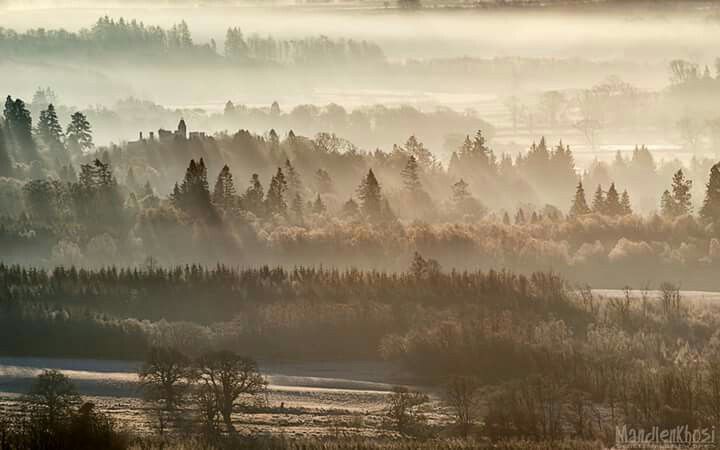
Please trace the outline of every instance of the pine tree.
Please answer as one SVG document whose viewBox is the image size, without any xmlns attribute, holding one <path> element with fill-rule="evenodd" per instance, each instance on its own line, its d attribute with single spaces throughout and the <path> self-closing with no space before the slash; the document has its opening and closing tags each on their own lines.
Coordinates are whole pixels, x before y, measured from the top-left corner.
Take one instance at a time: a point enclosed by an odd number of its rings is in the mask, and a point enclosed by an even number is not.
<svg viewBox="0 0 720 450">
<path fill-rule="evenodd" d="M 245 209 L 260 217 L 264 214 L 264 203 L 263 203 L 265 195 L 264 190 L 257 173 L 252 175 L 250 182 L 250 187 L 247 189 L 243 198 L 243 205 Z"/>
<path fill-rule="evenodd" d="M 422 186 L 420 181 L 419 172 L 419 167 L 417 161 L 415 157 L 411 155 L 408 159 L 405 167 L 401 172 L 404 188 L 406 191 L 412 194 L 415 194 L 422 190 Z"/>
<path fill-rule="evenodd" d="M 674 202 L 674 216 L 690 214 L 692 210 L 692 202 L 691 197 L 692 181 L 685 179 L 684 175 L 681 169 L 673 175 L 672 186 L 672 195 Z"/>
<path fill-rule="evenodd" d="M 49 151 L 64 162 L 68 159 L 63 141 L 63 132 L 60 124 L 53 104 L 49 104 L 46 110 L 41 111 L 37 127 L 37 134 L 42 142 Z"/>
<path fill-rule="evenodd" d="M 520 225 L 525 224 L 526 220 L 525 218 L 525 214 L 522 208 L 519 208 L 515 216 L 515 223 L 516 225 Z"/>
<path fill-rule="evenodd" d="M 281 168 L 278 168 L 276 175 L 272 178 L 266 197 L 266 202 L 265 200 L 267 211 L 271 214 L 276 214 L 285 215 L 288 207 L 286 199 L 288 188 L 285 176 Z"/>
<path fill-rule="evenodd" d="M 629 215 L 633 213 L 630 198 L 628 193 L 627 190 L 624 190 L 621 197 L 620 206 L 620 214 L 623 215 Z"/>
<path fill-rule="evenodd" d="M 7 135 L 5 139 L 9 139 L 14 145 L 13 145 L 17 159 L 23 162 L 39 161 L 40 159 L 32 134 L 32 120 L 30 112 L 23 101 L 18 98 L 13 101 L 9 95 L 6 99 L 4 114 Z"/>
<path fill-rule="evenodd" d="M 503 215 L 503 217 L 502 221 L 504 225 L 509 225 L 511 224 L 510 217 L 507 211 L 505 211 Z"/>
<path fill-rule="evenodd" d="M 586 200 L 585 192 L 581 181 L 579 181 L 576 189 L 576 193 L 569 213 L 571 217 L 575 217 L 587 214 L 591 212 Z"/>
<path fill-rule="evenodd" d="M 700 211 L 700 215 L 703 220 L 716 226 L 720 225 L 720 162 L 711 167 L 708 183 L 706 186 L 706 192 L 703 205 Z"/>
<path fill-rule="evenodd" d="M 13 163 L 9 153 L 4 131 L 4 124 L 0 123 L 0 177 L 10 177 L 14 175 Z"/>
<path fill-rule="evenodd" d="M 229 210 L 235 205 L 236 195 L 236 190 L 234 185 L 233 178 L 228 165 L 224 165 L 217 178 L 212 197 L 214 205 L 223 210 Z"/>
<path fill-rule="evenodd" d="M 358 187 L 358 196 L 361 201 L 361 211 L 364 215 L 372 220 L 376 220 L 382 217 L 382 195 L 381 188 L 371 168 Z"/>
<path fill-rule="evenodd" d="M 592 207 L 592 212 L 599 214 L 604 214 L 606 211 L 606 203 L 604 193 L 601 185 L 598 185 L 593 198 Z"/>
<path fill-rule="evenodd" d="M 611 183 L 606 195 L 605 200 L 605 214 L 612 216 L 622 215 L 622 208 L 619 194 L 617 191 L 614 183 Z"/>
<path fill-rule="evenodd" d="M 207 170 L 203 159 L 201 158 L 197 164 L 193 158 L 187 169 L 183 182 L 175 188 L 171 196 L 171 200 L 174 206 L 185 212 L 192 217 L 210 220 L 215 218 L 215 211 L 212 205 L 207 176 Z"/>
<path fill-rule="evenodd" d="M 67 128 L 66 133 L 68 148 L 72 153 L 78 155 L 89 150 L 93 149 L 92 128 L 85 115 L 80 112 L 74 112 L 71 117 L 71 121 Z"/>
<path fill-rule="evenodd" d="M 408 139 L 405 144 L 404 148 L 407 153 L 414 157 L 416 162 L 422 169 L 427 170 L 435 168 L 437 164 L 435 157 L 430 150 L 425 147 L 423 143 L 418 140 L 413 134 Z"/>
</svg>

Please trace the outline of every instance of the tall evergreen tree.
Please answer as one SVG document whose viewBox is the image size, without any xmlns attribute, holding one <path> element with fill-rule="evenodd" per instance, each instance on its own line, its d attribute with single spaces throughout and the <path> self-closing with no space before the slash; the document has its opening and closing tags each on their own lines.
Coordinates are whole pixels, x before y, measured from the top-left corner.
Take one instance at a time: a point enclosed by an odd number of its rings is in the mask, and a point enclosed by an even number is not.
<svg viewBox="0 0 720 450">
<path fill-rule="evenodd" d="M 706 186 L 706 192 L 703 205 L 700 211 L 700 215 L 703 220 L 716 226 L 720 225 L 720 162 L 711 167 L 708 183 Z"/>
<path fill-rule="evenodd" d="M 194 159 L 191 160 L 182 183 L 176 188 L 171 196 L 171 200 L 174 206 L 182 210 L 192 217 L 208 220 L 215 218 L 215 211 L 212 205 L 207 176 L 207 170 L 203 159 L 202 158 L 196 163 Z"/>
<path fill-rule="evenodd" d="M 286 198 L 288 189 L 286 178 L 281 168 L 278 168 L 276 174 L 272 179 L 266 195 L 266 205 L 267 211 L 271 214 L 275 214 L 286 215 L 288 206 Z"/>
<path fill-rule="evenodd" d="M 628 193 L 627 190 L 624 190 L 621 196 L 620 207 L 620 214 L 623 215 L 629 215 L 633 213 L 630 198 Z"/>
<path fill-rule="evenodd" d="M 419 167 L 416 159 L 412 154 L 408 159 L 407 163 L 401 174 L 405 190 L 410 193 L 414 194 L 422 190 L 422 186 L 420 180 L 419 171 Z"/>
<path fill-rule="evenodd" d="M 67 128 L 66 133 L 67 142 L 69 150 L 76 155 L 89 150 L 93 148 L 92 130 L 91 126 L 84 114 L 80 112 L 74 112 L 71 117 L 71 121 Z"/>
<path fill-rule="evenodd" d="M 250 184 L 243 197 L 243 207 L 257 216 L 260 217 L 264 214 L 264 204 L 263 204 L 265 195 L 264 190 L 257 173 L 254 173 L 251 178 Z"/>
<path fill-rule="evenodd" d="M 233 180 L 232 174 L 228 165 L 224 165 L 217 178 L 212 197 L 214 205 L 223 210 L 228 210 L 235 206 L 236 195 L 236 191 Z"/>
<path fill-rule="evenodd" d="M 371 169 L 370 169 L 358 188 L 358 196 L 361 201 L 361 205 L 360 209 L 363 214 L 372 220 L 375 220 L 380 218 L 382 214 L 382 193 L 380 185 Z"/>
<path fill-rule="evenodd" d="M 30 112 L 23 101 L 18 98 L 13 101 L 9 95 L 6 100 L 4 113 L 6 129 L 10 139 L 14 145 L 15 154 L 18 160 L 25 162 L 40 161 L 40 157 L 37 150 L 32 134 L 32 120 Z"/>
<path fill-rule="evenodd" d="M 619 193 L 618 193 L 614 183 L 611 183 L 606 195 L 605 200 L 605 214 L 612 216 L 622 215 L 622 208 Z"/>
<path fill-rule="evenodd" d="M 681 215 L 690 214 L 692 210 L 692 201 L 691 197 L 692 181 L 685 178 L 685 177 L 681 168 L 673 175 L 672 186 L 672 194 L 674 202 L 675 211 L 675 215 Z"/>
<path fill-rule="evenodd" d="M 606 210 L 605 201 L 605 196 L 601 185 L 598 185 L 593 197 L 592 206 L 592 212 L 600 214 L 604 214 Z"/>
<path fill-rule="evenodd" d="M 63 143 L 64 135 L 53 104 L 49 104 L 46 110 L 41 111 L 37 127 L 37 133 L 41 141 L 52 155 L 63 162 L 67 162 L 67 157 L 65 147 Z"/>
<path fill-rule="evenodd" d="M 0 123 L 0 177 L 9 177 L 13 176 L 14 172 L 13 167 L 13 163 L 8 150 L 8 146 L 6 141 L 4 129 L 5 128 L 3 123 Z"/>
<path fill-rule="evenodd" d="M 576 193 L 569 213 L 571 217 L 575 217 L 587 214 L 591 212 L 586 200 L 585 192 L 581 181 L 579 181 L 576 189 Z"/>
</svg>

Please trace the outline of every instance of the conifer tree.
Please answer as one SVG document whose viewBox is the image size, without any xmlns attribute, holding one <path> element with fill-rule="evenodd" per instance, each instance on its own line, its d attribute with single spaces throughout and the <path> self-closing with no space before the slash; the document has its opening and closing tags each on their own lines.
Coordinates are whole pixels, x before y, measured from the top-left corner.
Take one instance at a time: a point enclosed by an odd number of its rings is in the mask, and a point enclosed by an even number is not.
<svg viewBox="0 0 720 450">
<path fill-rule="evenodd" d="M 193 158 L 188 167 L 183 181 L 180 185 L 175 187 L 170 199 L 174 206 L 187 213 L 192 217 L 206 219 L 213 219 L 215 214 L 212 204 L 207 177 L 207 170 L 203 159 L 201 158 L 197 164 Z"/>
<path fill-rule="evenodd" d="M 515 216 L 515 223 L 516 225 L 520 225 L 525 224 L 526 220 L 525 218 L 525 214 L 522 208 L 519 208 Z"/>
<path fill-rule="evenodd" d="M 66 160 L 65 147 L 63 143 L 63 132 L 60 124 L 53 104 L 49 104 L 46 110 L 41 111 L 37 127 L 37 133 L 41 141 L 50 152 L 62 160 Z"/>
<path fill-rule="evenodd" d="M 4 124 L 0 123 L 0 177 L 11 177 L 14 173 L 13 167 L 13 163 L 9 153 L 4 131 Z"/>
<path fill-rule="evenodd" d="M 72 153 L 78 155 L 93 148 L 92 130 L 91 126 L 84 114 L 80 112 L 74 112 L 71 117 L 71 121 L 66 130 L 66 135 L 68 148 Z"/>
<path fill-rule="evenodd" d="M 278 168 L 276 174 L 272 179 L 266 195 L 266 202 L 265 200 L 267 211 L 271 214 L 276 214 L 285 215 L 288 207 L 286 199 L 288 188 L 285 176 L 281 168 Z"/>
<path fill-rule="evenodd" d="M 690 214 L 692 210 L 692 202 L 691 198 L 692 180 L 687 180 L 684 175 L 682 169 L 680 169 L 673 175 L 672 186 L 672 195 L 674 203 L 674 216 Z"/>
<path fill-rule="evenodd" d="M 606 195 L 605 200 L 605 214 L 612 216 L 616 216 L 622 214 L 622 208 L 619 194 L 617 191 L 614 183 L 611 183 Z"/>
<path fill-rule="evenodd" d="M 360 209 L 363 214 L 372 220 L 375 220 L 380 218 L 382 214 L 382 195 L 381 188 L 371 168 L 358 187 L 358 196 L 361 201 L 361 205 Z"/>
<path fill-rule="evenodd" d="M 251 178 L 250 185 L 246 191 L 243 198 L 243 204 L 244 208 L 259 217 L 264 214 L 264 206 L 263 202 L 265 196 L 264 189 L 260 181 L 258 173 L 254 173 Z"/>
<path fill-rule="evenodd" d="M 503 217 L 502 221 L 504 225 L 509 225 L 511 224 L 510 217 L 507 211 L 505 211 L 503 215 Z"/>
<path fill-rule="evenodd" d="M 415 194 L 422 190 L 422 186 L 420 181 L 419 172 L 419 167 L 415 156 L 411 155 L 408 159 L 405 167 L 401 172 L 404 188 L 406 191 L 412 194 Z"/>
<path fill-rule="evenodd" d="M 18 98 L 13 100 L 9 95 L 6 100 L 4 114 L 7 137 L 13 144 L 16 156 L 20 161 L 25 162 L 39 161 L 40 159 L 32 134 L 32 120 L 30 112 L 23 101 Z"/>
<path fill-rule="evenodd" d="M 720 162 L 711 167 L 708 183 L 706 185 L 706 192 L 703 205 L 700 211 L 700 215 L 703 220 L 716 226 L 720 225 Z"/>
<path fill-rule="evenodd" d="M 599 214 L 604 214 L 606 211 L 606 205 L 604 193 L 601 185 L 598 185 L 593 198 L 592 205 L 592 212 Z"/>
<path fill-rule="evenodd" d="M 621 197 L 620 206 L 620 214 L 623 215 L 629 215 L 633 213 L 630 198 L 628 193 L 627 190 L 624 190 Z"/>
<path fill-rule="evenodd" d="M 228 165 L 224 165 L 219 174 L 213 191 L 213 204 L 223 210 L 229 210 L 235 205 L 236 193 L 233 178 Z"/>
<path fill-rule="evenodd" d="M 571 217 L 575 217 L 587 214 L 591 212 L 586 200 L 585 192 L 581 181 L 579 181 L 576 189 L 576 193 L 569 213 Z"/>
</svg>

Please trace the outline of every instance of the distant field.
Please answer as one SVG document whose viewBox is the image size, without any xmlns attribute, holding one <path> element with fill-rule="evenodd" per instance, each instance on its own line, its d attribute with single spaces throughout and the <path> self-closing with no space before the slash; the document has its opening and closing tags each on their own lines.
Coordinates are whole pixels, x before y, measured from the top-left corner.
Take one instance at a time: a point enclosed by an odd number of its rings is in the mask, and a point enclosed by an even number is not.
<svg viewBox="0 0 720 450">
<path fill-rule="evenodd" d="M 265 373 L 270 384 L 266 400 L 270 409 L 266 412 L 238 413 L 235 417 L 236 427 L 246 433 L 283 433 L 294 436 L 320 436 L 339 433 L 349 433 L 361 435 L 376 435 L 387 432 L 382 429 L 384 403 L 393 382 L 399 383 L 407 379 L 394 365 L 372 362 L 351 362 L 347 363 L 309 363 L 261 364 L 261 370 Z M 152 432 L 154 424 L 151 411 L 141 398 L 136 372 L 139 362 L 38 358 L 16 358 L 0 357 L 0 413 L 18 413 L 20 408 L 19 400 L 21 393 L 27 391 L 33 378 L 44 369 L 58 369 L 70 377 L 87 400 L 92 401 L 100 408 L 134 431 L 146 433 Z M 430 419 L 437 421 L 447 421 L 446 417 L 439 408 Z M 437 399 L 427 405 L 429 409 L 437 409 Z"/>
</svg>

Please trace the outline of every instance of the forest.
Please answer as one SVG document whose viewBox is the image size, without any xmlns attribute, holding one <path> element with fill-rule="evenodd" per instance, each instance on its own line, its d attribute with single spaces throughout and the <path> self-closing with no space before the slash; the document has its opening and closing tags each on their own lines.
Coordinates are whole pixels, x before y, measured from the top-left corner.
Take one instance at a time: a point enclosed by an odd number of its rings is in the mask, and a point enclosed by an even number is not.
<svg viewBox="0 0 720 450">
<path fill-rule="evenodd" d="M 715 426 L 720 422 L 720 231 L 720 57 L 712 45 L 720 36 L 720 6 L 710 2 L 316 2 L 0 2 L 0 80 L 4 101 L 0 115 L 0 450 L 448 449 L 561 450 L 720 448 Z"/>
</svg>

